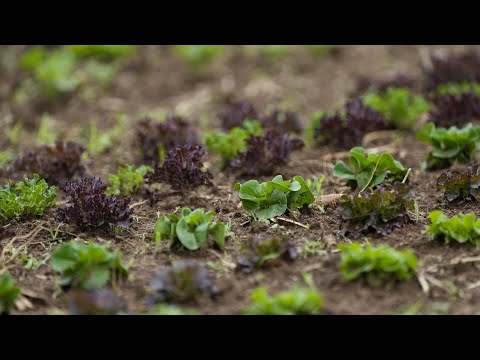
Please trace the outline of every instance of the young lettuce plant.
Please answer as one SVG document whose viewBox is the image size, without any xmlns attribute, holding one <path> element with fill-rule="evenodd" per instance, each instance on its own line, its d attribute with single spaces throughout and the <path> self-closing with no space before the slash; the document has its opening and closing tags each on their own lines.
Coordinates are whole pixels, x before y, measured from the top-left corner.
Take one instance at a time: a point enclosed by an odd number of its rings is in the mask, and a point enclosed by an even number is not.
<svg viewBox="0 0 480 360">
<path fill-rule="evenodd" d="M 351 95 L 354 96 L 360 96 L 369 93 L 373 92 L 382 94 L 386 92 L 390 88 L 402 88 L 413 89 L 417 87 L 418 81 L 414 78 L 408 75 L 400 73 L 398 73 L 391 77 L 383 79 L 373 78 L 365 76 L 360 77 L 357 81 L 356 88 Z"/>
<path fill-rule="evenodd" d="M 340 244 L 341 258 L 340 269 L 345 279 L 351 281 L 361 279 L 373 286 L 389 285 L 393 282 L 398 281 L 405 281 L 409 280 L 415 271 L 418 263 L 418 259 L 410 248 L 402 251 L 398 251 L 387 245 L 374 246 L 370 244 L 363 245 L 359 243 L 353 243 L 351 244 Z"/>
<path fill-rule="evenodd" d="M 254 290 L 251 294 L 251 299 L 253 304 L 244 311 L 244 315 L 317 315 L 321 313 L 324 303 L 323 298 L 314 285 L 311 276 L 304 275 L 305 280 L 309 288 L 305 288 L 296 284 L 288 290 L 283 292 L 278 293 L 273 296 L 269 295 L 267 287 L 260 287 Z"/>
<path fill-rule="evenodd" d="M 241 152 L 247 150 L 246 141 L 253 135 L 262 135 L 263 130 L 259 122 L 251 120 L 245 120 L 242 127 L 234 127 L 227 133 L 213 133 L 213 132 L 206 134 L 205 143 L 209 151 L 220 156 L 221 160 L 222 168 L 226 167 L 232 159 L 236 157 Z"/>
<path fill-rule="evenodd" d="M 66 195 L 69 199 L 69 203 L 58 209 L 57 216 L 58 220 L 69 224 L 74 224 L 83 229 L 103 229 L 111 232 L 119 227 L 129 227 L 132 221 L 131 216 L 134 210 L 129 207 L 131 198 L 119 198 L 115 196 L 105 194 L 102 189 L 102 183 L 99 178 L 85 178 L 81 181 L 76 183 L 68 183 L 63 189 Z"/>
<path fill-rule="evenodd" d="M 366 155 L 365 150 L 361 147 L 355 147 L 350 152 L 349 162 L 353 169 L 348 168 L 342 160 L 339 160 L 334 167 L 333 174 L 339 178 L 346 179 L 353 189 L 357 188 L 363 191 L 368 187 L 373 188 L 387 180 L 392 181 L 398 180 L 402 181 L 408 172 L 399 161 L 395 160 L 391 154 L 385 153 L 380 154 L 372 153 Z"/>
<path fill-rule="evenodd" d="M 235 190 L 239 191 L 239 196 L 242 202 L 244 210 L 256 220 L 267 220 L 271 218 L 283 215 L 288 210 L 292 211 L 303 207 L 313 203 L 315 199 L 314 195 L 305 181 L 301 176 L 296 176 L 291 180 L 283 180 L 282 176 L 278 175 L 271 181 L 260 183 L 256 180 L 249 180 L 243 184 L 237 183 L 235 186 Z"/>
<path fill-rule="evenodd" d="M 444 197 L 447 202 L 461 201 L 466 200 L 475 200 L 480 187 L 480 166 L 478 165 L 468 166 L 465 171 L 452 170 L 448 170 L 440 175 L 440 176 L 437 180 L 436 186 L 437 190 L 445 190 Z"/>
<path fill-rule="evenodd" d="M 183 260 L 175 263 L 168 267 L 156 270 L 153 274 L 148 287 L 148 304 L 152 305 L 160 303 L 196 303 L 200 297 L 206 295 L 213 299 L 220 293 L 218 288 L 206 269 L 202 267 L 194 260 Z"/>
<path fill-rule="evenodd" d="M 436 126 L 446 127 L 457 126 L 464 126 L 472 121 L 480 118 L 480 94 L 473 92 L 475 91 L 464 92 L 465 93 L 453 94 L 436 95 L 432 97 L 433 108 L 429 114 L 429 120 L 433 122 Z"/>
<path fill-rule="evenodd" d="M 0 220 L 7 221 L 14 218 L 29 217 L 39 216 L 43 214 L 46 208 L 54 206 L 57 192 L 56 186 L 49 187 L 47 183 L 35 173 L 33 178 L 19 182 L 14 185 L 11 180 L 2 188 L 0 188 Z"/>
<path fill-rule="evenodd" d="M 460 83 L 452 82 L 439 85 L 435 91 L 435 94 L 442 96 L 443 95 L 448 95 L 459 96 L 459 95 L 472 92 L 480 96 L 480 83 L 474 82 L 458 82 Z"/>
<path fill-rule="evenodd" d="M 159 163 L 163 162 L 166 153 L 177 146 L 181 146 L 189 144 L 193 144 L 197 142 L 197 135 L 189 120 L 180 116 L 168 116 L 163 122 L 155 121 L 149 118 L 146 118 L 137 123 L 135 146 L 139 148 L 142 156 L 145 161 L 154 161 Z"/>
<path fill-rule="evenodd" d="M 402 130 L 410 130 L 423 113 L 428 112 L 429 104 L 423 97 L 417 95 L 413 95 L 409 89 L 405 88 L 399 88 L 391 87 L 382 93 L 376 93 L 374 92 L 364 95 L 363 100 L 364 104 L 375 110 L 383 116 L 392 127 Z"/>
<path fill-rule="evenodd" d="M 226 130 L 230 130 L 236 127 L 242 127 L 245 120 L 252 120 L 258 118 L 257 112 L 253 105 L 247 101 L 233 101 L 229 103 L 227 108 L 219 113 L 217 116 L 221 123 L 222 127 Z"/>
<path fill-rule="evenodd" d="M 360 145 L 364 136 L 370 132 L 387 129 L 388 125 L 386 121 L 380 114 L 364 104 L 359 98 L 352 100 L 346 102 L 344 111 L 331 114 L 326 114 L 319 112 L 315 113 L 312 119 L 312 123 L 310 127 L 307 131 L 307 136 L 312 137 L 318 146 L 328 145 L 338 149 L 345 149 Z"/>
<path fill-rule="evenodd" d="M 344 195 L 340 200 L 338 210 L 341 216 L 341 220 L 340 235 L 349 236 L 356 238 L 369 233 L 373 233 L 381 235 L 386 235 L 392 232 L 396 228 L 401 227 L 410 222 L 409 211 L 414 211 L 418 208 L 413 193 L 410 189 L 407 184 L 397 182 L 393 185 L 382 185 L 374 190 L 369 190 L 356 194 Z"/>
<path fill-rule="evenodd" d="M 460 130 L 455 126 L 448 129 L 442 128 L 436 128 L 434 124 L 429 121 L 417 134 L 417 138 L 421 141 L 430 144 L 433 149 L 429 154 L 425 165 L 427 170 L 438 170 L 448 168 L 456 162 L 465 164 L 475 159 L 475 153 L 480 147 L 480 126 L 474 126 L 470 123 Z"/>
<path fill-rule="evenodd" d="M 315 176 L 312 177 L 312 179 L 307 179 L 306 182 L 312 193 L 315 197 L 322 195 L 323 195 L 323 191 L 322 187 L 323 183 L 326 179 L 326 175 L 321 175 L 320 179 Z"/>
<path fill-rule="evenodd" d="M 12 308 L 14 304 L 16 299 L 17 299 L 21 292 L 20 288 L 15 286 L 9 273 L 6 272 L 2 275 L 0 275 L 0 315 L 5 313 L 9 313 Z"/>
<path fill-rule="evenodd" d="M 16 160 L 12 165 L 12 172 L 19 175 L 30 176 L 34 173 L 39 174 L 48 184 L 61 186 L 68 182 L 78 178 L 82 178 L 86 173 L 86 169 L 82 162 L 82 155 L 86 149 L 81 145 L 74 142 L 69 142 L 65 144 L 60 140 L 57 140 L 54 146 L 41 146 L 28 152 Z"/>
<path fill-rule="evenodd" d="M 175 214 L 165 215 L 158 219 L 155 224 L 153 238 L 156 243 L 158 248 L 162 240 L 170 240 L 170 248 L 185 248 L 189 250 L 197 250 L 209 244 L 211 239 L 219 249 L 223 250 L 225 245 L 225 238 L 234 235 L 229 231 L 230 225 L 219 222 L 212 221 L 215 214 L 214 211 L 205 212 L 203 209 L 197 209 L 193 211 L 188 208 L 182 208 L 180 216 Z"/>
<path fill-rule="evenodd" d="M 264 238 L 256 236 L 244 243 L 241 249 L 241 254 L 237 261 L 237 266 L 247 274 L 257 268 L 264 267 L 277 266 L 283 261 L 292 261 L 298 257 L 298 250 L 288 237 L 278 238 L 280 237 L 272 237 Z"/>
<path fill-rule="evenodd" d="M 76 57 L 81 59 L 90 58 L 97 58 L 104 61 L 112 61 L 128 57 L 134 53 L 137 47 L 133 45 L 71 45 L 69 49 Z"/>
<path fill-rule="evenodd" d="M 202 159 L 206 153 L 205 149 L 201 145 L 186 144 L 188 145 L 174 147 L 168 152 L 163 164 L 155 164 L 153 170 L 145 175 L 146 184 L 161 183 L 165 183 L 170 185 L 171 189 L 182 191 L 191 190 L 201 185 L 212 185 L 211 179 L 214 177 L 208 169 L 205 169 Z"/>
<path fill-rule="evenodd" d="M 252 136 L 246 141 L 247 149 L 239 153 L 229 164 L 229 168 L 236 172 L 241 176 L 251 176 L 272 175 L 278 167 L 284 166 L 288 164 L 292 151 L 300 150 L 304 147 L 304 143 L 301 139 L 291 137 L 289 133 L 286 133 L 281 130 L 274 128 L 267 128 L 262 136 Z"/>
<path fill-rule="evenodd" d="M 107 195 L 124 196 L 129 196 L 138 193 L 144 181 L 144 176 L 153 169 L 148 166 L 143 165 L 137 168 L 136 168 L 131 165 L 126 165 L 128 166 L 118 168 L 118 173 L 109 175 L 109 181 L 111 185 L 107 188 L 106 193 Z"/>
<path fill-rule="evenodd" d="M 475 213 L 471 212 L 466 214 L 460 213 L 449 219 L 441 210 L 436 210 L 429 214 L 430 225 L 426 228 L 426 233 L 430 234 L 432 239 L 442 241 L 446 244 L 453 242 L 457 242 L 463 244 L 468 243 L 478 248 L 480 247 L 480 219 L 477 219 Z"/>
<path fill-rule="evenodd" d="M 173 52 L 195 70 L 199 70 L 210 63 L 216 58 L 222 54 L 226 50 L 225 46 L 221 45 L 171 45 Z"/>
<path fill-rule="evenodd" d="M 60 284 L 62 287 L 81 288 L 89 290 L 103 287 L 119 276 L 124 277 L 128 275 L 128 265 L 123 265 L 121 257 L 121 253 L 118 249 L 112 252 L 107 246 L 94 243 L 81 244 L 72 240 L 67 243 L 61 244 L 53 254 L 51 262 L 53 270 L 60 272 L 61 274 Z"/>
<path fill-rule="evenodd" d="M 68 294 L 68 315 L 110 315 L 127 314 L 127 306 L 123 300 L 110 288 L 96 288 L 89 290 L 79 289 L 71 289 Z"/>
<path fill-rule="evenodd" d="M 469 51 L 461 54 L 448 54 L 447 56 L 437 55 L 430 56 L 429 66 L 424 68 L 424 74 L 426 78 L 425 91 L 431 91 L 437 89 L 440 85 L 449 83 L 476 82 L 480 82 L 480 57 L 476 51 Z"/>
</svg>

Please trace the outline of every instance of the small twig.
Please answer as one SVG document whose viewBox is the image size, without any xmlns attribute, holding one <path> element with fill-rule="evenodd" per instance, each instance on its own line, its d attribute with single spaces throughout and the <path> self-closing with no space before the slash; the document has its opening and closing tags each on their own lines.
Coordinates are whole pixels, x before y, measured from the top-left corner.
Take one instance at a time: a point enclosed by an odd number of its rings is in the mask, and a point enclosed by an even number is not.
<svg viewBox="0 0 480 360">
<path fill-rule="evenodd" d="M 291 223 L 304 228 L 309 229 L 309 227 L 303 224 L 286 218 L 278 217 L 275 219 L 289 223 Z"/>
<path fill-rule="evenodd" d="M 31 232 L 25 235 L 21 236 L 16 236 L 12 238 L 10 242 L 5 245 L 0 256 L 0 260 L 3 260 L 8 249 L 18 240 L 23 239 L 27 239 L 31 237 L 35 237 L 40 230 L 42 230 L 43 226 L 39 225 L 40 226 L 35 227 Z"/>
<path fill-rule="evenodd" d="M 423 274 L 424 273 L 421 273 L 417 275 L 417 278 L 421 287 L 423 292 L 428 295 L 430 288 L 427 281 L 426 280 Z"/>
<path fill-rule="evenodd" d="M 148 201 L 149 203 L 149 200 L 145 200 L 128 206 L 130 207 L 128 208 L 132 209 L 138 206 L 140 206 L 147 203 Z"/>
<path fill-rule="evenodd" d="M 409 175 L 411 171 L 411 168 L 409 168 L 402 182 L 402 184 L 404 184 L 408 178 Z"/>
<path fill-rule="evenodd" d="M 252 220 L 253 219 L 248 219 L 248 220 L 244 222 L 241 224 L 240 225 L 240 226 L 244 226 L 251 222 Z"/>
<path fill-rule="evenodd" d="M 477 282 L 469 284 L 466 288 L 466 290 L 470 290 L 480 287 L 480 281 L 477 281 Z"/>
</svg>

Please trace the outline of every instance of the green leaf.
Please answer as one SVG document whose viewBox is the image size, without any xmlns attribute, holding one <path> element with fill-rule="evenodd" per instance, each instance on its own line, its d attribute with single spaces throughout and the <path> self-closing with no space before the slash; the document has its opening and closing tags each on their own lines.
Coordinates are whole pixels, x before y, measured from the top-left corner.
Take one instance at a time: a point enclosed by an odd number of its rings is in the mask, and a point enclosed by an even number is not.
<svg viewBox="0 0 480 360">
<path fill-rule="evenodd" d="M 407 171 L 400 162 L 394 159 L 392 155 L 387 153 L 377 154 L 372 152 L 366 156 L 363 148 L 359 147 L 355 147 L 350 152 L 350 157 L 349 162 L 353 169 L 348 168 L 344 162 L 340 160 L 336 164 L 333 172 L 334 176 L 347 180 L 358 189 L 363 190 L 368 187 L 372 188 L 388 180 L 402 180 Z"/>
<path fill-rule="evenodd" d="M 7 313 L 10 311 L 21 292 L 20 288 L 15 286 L 9 273 L 7 272 L 0 276 L 0 315 L 3 313 Z"/>
<path fill-rule="evenodd" d="M 196 250 L 200 247 L 199 243 L 196 238 L 195 235 L 190 229 L 188 225 L 187 221 L 185 217 L 182 217 L 178 222 L 176 226 L 176 234 L 183 246 L 190 250 Z"/>
<path fill-rule="evenodd" d="M 260 219 L 269 219 L 274 217 L 283 215 L 287 208 L 287 198 L 285 194 L 281 191 L 277 189 L 274 189 L 268 199 L 264 202 L 260 204 L 259 210 L 255 215 Z"/>
<path fill-rule="evenodd" d="M 83 282 L 83 287 L 88 290 L 89 289 L 100 288 L 105 286 L 108 282 L 110 278 L 110 270 L 107 268 L 97 268 L 93 269 L 88 278 L 88 279 Z"/>
</svg>

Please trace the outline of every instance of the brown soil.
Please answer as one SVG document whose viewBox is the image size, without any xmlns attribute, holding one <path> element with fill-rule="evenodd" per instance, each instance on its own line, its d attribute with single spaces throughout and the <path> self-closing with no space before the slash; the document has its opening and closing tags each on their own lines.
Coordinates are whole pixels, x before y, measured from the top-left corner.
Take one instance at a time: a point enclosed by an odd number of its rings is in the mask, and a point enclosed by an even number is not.
<svg viewBox="0 0 480 360">
<path fill-rule="evenodd" d="M 197 310 L 204 314 L 239 314 L 250 303 L 249 294 L 256 286 L 265 285 L 273 292 L 286 289 L 301 278 L 302 271 L 312 272 L 315 283 L 325 298 L 325 314 L 387 314 L 396 313 L 416 303 L 423 304 L 422 311 L 429 312 L 443 304 L 442 310 L 454 314 L 473 314 L 480 311 L 479 262 L 462 262 L 461 259 L 477 257 L 480 251 L 467 246 L 446 246 L 430 241 L 423 232 L 426 222 L 425 217 L 432 209 L 442 209 L 450 215 L 460 211 L 473 211 L 479 216 L 480 208 L 475 202 L 447 208 L 442 202 L 442 194 L 435 192 L 435 182 L 440 172 L 428 173 L 420 170 L 420 162 L 426 158 L 428 148 L 416 140 L 414 135 L 408 135 L 395 142 L 389 141 L 394 155 L 406 166 L 413 169 L 410 180 L 417 196 L 420 209 L 420 220 L 385 237 L 369 237 L 364 239 L 376 244 L 385 243 L 397 248 L 411 247 L 422 261 L 417 273 L 428 281 L 428 289 L 422 289 L 417 277 L 392 289 L 376 288 L 345 281 L 338 270 L 339 260 L 337 244 L 349 240 L 335 237 L 339 227 L 339 219 L 334 206 L 327 206 L 324 213 L 316 207 L 294 220 L 311 227 L 307 229 L 294 224 L 279 222 L 273 226 L 258 223 L 242 225 L 248 218 L 238 206 L 238 198 L 231 186 L 237 181 L 232 174 L 215 172 L 213 188 L 205 188 L 186 197 L 171 197 L 151 208 L 146 204 L 135 207 L 136 219 L 130 231 L 115 238 L 102 233 L 80 233 L 75 227 L 63 226 L 55 239 L 44 229 L 33 238 L 16 240 L 15 248 L 29 240 L 28 253 L 40 260 L 52 252 L 59 242 L 75 238 L 111 242 L 113 247 L 121 249 L 125 260 L 135 259 L 131 280 L 115 283 L 115 290 L 127 301 L 131 313 L 144 311 L 145 289 L 153 270 L 165 266 L 178 259 L 193 258 L 205 265 L 214 264 L 209 270 L 223 292 L 216 301 L 202 301 Z M 34 105 L 18 109 L 6 95 L 0 102 L 0 124 L 1 128 L 20 117 L 35 124 L 45 110 L 51 114 L 65 138 L 76 137 L 75 127 L 87 126 L 90 119 L 95 119 L 100 128 L 107 128 L 113 124 L 116 112 L 125 113 L 132 122 L 138 120 L 141 112 L 185 111 L 201 129 L 217 125 L 215 115 L 225 100 L 230 97 L 251 100 L 260 110 L 278 106 L 297 110 L 307 120 L 313 111 L 321 109 L 333 110 L 344 102 L 359 76 L 385 77 L 400 70 L 415 76 L 420 74 L 419 62 L 423 51 L 441 47 L 403 46 L 344 46 L 338 54 L 316 58 L 299 49 L 281 60 L 250 58 L 240 54 L 216 61 L 201 74 L 195 73 L 161 47 L 142 46 L 134 59 L 121 70 L 110 89 L 93 101 L 85 101 L 76 95 L 56 106 Z M 217 220 L 232 221 L 235 237 L 228 241 L 224 253 L 210 250 L 171 252 L 167 249 L 157 252 L 151 239 L 152 229 L 157 216 L 172 212 L 177 206 L 200 207 L 217 211 Z M 306 239 L 320 242 L 322 246 L 318 254 L 300 258 L 292 263 L 246 275 L 222 266 L 222 261 L 234 263 L 241 245 L 253 233 L 276 235 L 289 235 L 301 250 Z M 27 270 L 21 262 L 12 263 L 9 271 L 32 304 L 31 308 L 17 309 L 12 313 L 45 314 L 54 309 L 65 309 L 64 298 L 57 286 L 58 274 L 52 271 L 48 262 L 37 270 Z M 277 172 L 287 177 L 298 175 L 305 177 L 326 175 L 325 194 L 337 193 L 346 187 L 332 176 L 332 164 L 346 154 L 336 154 L 327 148 L 309 149 L 293 154 L 290 164 Z M 107 181 L 107 175 L 121 165 L 138 161 L 132 142 L 134 132 L 133 125 L 111 152 L 91 160 L 88 173 Z M 19 236 L 27 234 L 42 224 L 47 229 L 56 229 L 54 208 L 39 219 L 8 225 Z M 4 68 L 0 73 L 6 80 L 0 91 L 7 95 L 18 76 Z M 21 139 L 20 150 L 30 147 L 31 133 Z M 0 52 L 0 56 L 15 49 L 4 47 Z M 451 47 L 454 51 L 463 51 L 465 46 Z M 133 203 L 142 202 L 141 197 L 135 197 Z M 0 241 L 4 246 L 9 239 Z"/>
</svg>

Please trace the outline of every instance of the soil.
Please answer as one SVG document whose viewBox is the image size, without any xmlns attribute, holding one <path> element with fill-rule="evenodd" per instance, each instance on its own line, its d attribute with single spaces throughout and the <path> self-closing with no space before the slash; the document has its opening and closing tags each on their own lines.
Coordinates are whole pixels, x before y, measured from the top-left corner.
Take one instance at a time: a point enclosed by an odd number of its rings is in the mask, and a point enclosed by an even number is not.
<svg viewBox="0 0 480 360">
<path fill-rule="evenodd" d="M 19 237 L 30 233 L 41 226 L 45 227 L 33 236 L 15 240 L 15 249 L 29 241 L 28 253 L 39 261 L 49 255 L 61 241 L 94 239 L 122 250 L 124 260 L 135 259 L 131 280 L 115 282 L 114 289 L 127 303 L 130 313 L 145 312 L 145 289 L 154 270 L 166 266 L 179 259 L 194 259 L 207 267 L 222 291 L 216 300 L 201 301 L 196 308 L 201 314 L 240 314 L 250 303 L 249 294 L 256 286 L 265 285 L 273 292 L 287 289 L 302 278 L 302 272 L 310 272 L 325 301 L 324 314 L 387 314 L 402 313 L 415 304 L 421 304 L 421 313 L 476 314 L 480 309 L 479 250 L 468 246 L 446 246 L 430 240 L 424 232 L 428 212 L 440 208 L 449 215 L 462 211 L 472 211 L 480 216 L 480 206 L 473 202 L 452 206 L 444 205 L 441 193 L 435 191 L 435 182 L 441 172 L 428 173 L 421 170 L 420 164 L 426 157 L 429 148 L 416 140 L 414 134 L 399 135 L 380 143 L 365 144 L 367 148 L 386 144 L 397 159 L 412 170 L 410 181 L 419 202 L 419 220 L 384 237 L 369 236 L 360 240 L 378 244 L 385 243 L 399 249 L 411 247 L 421 261 L 417 276 L 392 288 L 373 288 L 364 284 L 344 281 L 339 270 L 339 256 L 337 244 L 351 240 L 337 237 L 340 221 L 333 204 L 322 209 L 313 205 L 309 213 L 300 214 L 294 221 L 307 225 L 308 229 L 292 223 L 279 221 L 275 224 L 247 223 L 248 217 L 238 206 L 239 200 L 232 186 L 238 179 L 227 172 L 214 172 L 214 185 L 185 196 L 173 196 L 151 207 L 146 204 L 135 205 L 135 222 L 128 232 L 113 237 L 104 233 L 83 233 L 73 226 L 60 226 L 57 236 L 51 236 L 58 224 L 54 218 L 56 209 L 49 209 L 41 218 L 7 225 Z M 119 165 L 140 162 L 133 144 L 134 124 L 144 113 L 153 114 L 179 112 L 188 114 L 200 131 L 217 126 L 216 114 L 228 98 L 249 99 L 262 111 L 278 106 L 298 111 L 306 123 L 311 113 L 319 109 L 333 110 L 342 105 L 360 76 L 384 77 L 400 72 L 419 77 L 421 54 L 437 49 L 464 51 L 466 46 L 342 46 L 336 54 L 318 57 L 298 49 L 280 59 L 248 57 L 237 48 L 231 56 L 217 60 L 201 73 L 195 72 L 160 46 L 141 46 L 133 59 L 121 69 L 111 87 L 93 100 L 86 101 L 78 93 L 57 104 L 32 104 L 19 108 L 8 96 L 19 76 L 5 64 L 0 72 L 3 84 L 0 90 L 0 124 L 1 128 L 21 118 L 29 124 L 29 131 L 20 139 L 19 152 L 28 149 L 39 118 L 46 112 L 50 114 L 64 139 L 74 139 L 78 134 L 78 128 L 86 127 L 94 119 L 101 130 L 112 126 L 118 113 L 125 114 L 132 123 L 120 142 L 105 154 L 92 159 L 88 165 L 88 174 L 101 177 L 105 183 Z M 216 220 L 232 223 L 235 236 L 228 241 L 224 252 L 208 249 L 193 252 L 183 251 L 172 252 L 165 248 L 157 252 L 151 237 L 154 224 L 158 216 L 173 212 L 177 206 L 196 208 L 200 207 L 217 212 Z M 242 243 L 254 233 L 269 235 L 288 235 L 301 250 L 307 240 L 321 243 L 317 254 L 303 255 L 293 262 L 247 274 L 233 271 L 229 265 L 235 263 Z M 18 261 L 9 264 L 9 271 L 28 301 L 26 306 L 17 306 L 13 314 L 48 314 L 57 309 L 66 310 L 65 296 L 57 286 L 58 274 L 51 270 L 49 262 L 35 270 L 24 269 L 24 263 Z M 294 154 L 289 164 L 277 172 L 285 177 L 300 175 L 306 178 L 325 175 L 324 194 L 341 193 L 347 187 L 332 176 L 333 163 L 347 155 L 325 148 L 308 148 Z M 14 60 L 21 48 L 1 47 L 0 59 L 8 55 Z M 142 203 L 142 197 L 136 196 L 131 203 Z M 3 247 L 9 242 L 8 238 L 0 241 Z M 429 286 L 422 285 L 418 278 L 424 279 Z"/>
</svg>

